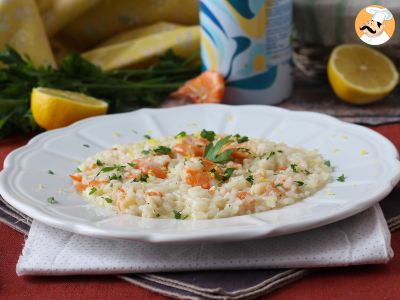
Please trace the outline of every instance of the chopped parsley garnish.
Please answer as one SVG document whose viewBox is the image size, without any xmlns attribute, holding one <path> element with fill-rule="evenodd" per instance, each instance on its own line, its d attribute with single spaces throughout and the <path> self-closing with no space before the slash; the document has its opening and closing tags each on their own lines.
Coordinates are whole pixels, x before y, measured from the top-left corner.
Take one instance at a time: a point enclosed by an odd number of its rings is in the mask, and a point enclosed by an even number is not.
<svg viewBox="0 0 400 300">
<path fill-rule="evenodd" d="M 326 160 L 324 163 L 326 166 L 331 167 L 331 163 L 330 160 Z"/>
<path fill-rule="evenodd" d="M 149 140 L 152 139 L 150 135 L 147 134 L 143 136 L 145 137 L 145 138 Z"/>
<path fill-rule="evenodd" d="M 273 156 L 276 154 L 273 150 L 272 152 L 270 152 L 266 159 L 268 160 Z"/>
<path fill-rule="evenodd" d="M 171 153 L 171 148 L 164 146 L 160 146 L 156 148 L 153 151 L 157 154 L 165 154 L 167 155 Z"/>
<path fill-rule="evenodd" d="M 290 166 L 293 172 L 298 173 L 297 166 L 297 164 L 290 164 Z"/>
<path fill-rule="evenodd" d="M 137 164 L 135 163 L 127 163 L 129 166 L 135 169 L 137 166 Z"/>
<path fill-rule="evenodd" d="M 344 174 L 340 175 L 342 176 L 337 177 L 336 181 L 337 180 L 339 182 L 345 182 L 345 181 L 347 177 L 344 176 Z"/>
<path fill-rule="evenodd" d="M 300 181 L 293 181 L 299 186 L 303 186 L 304 184 L 304 182 Z"/>
<path fill-rule="evenodd" d="M 108 166 L 110 167 L 105 167 L 100 170 L 100 172 L 109 172 L 114 170 L 118 167 L 114 166 Z"/>
<path fill-rule="evenodd" d="M 274 186 L 276 187 L 283 187 L 283 184 L 281 183 L 279 183 Z"/>
<path fill-rule="evenodd" d="M 97 188 L 93 187 L 90 189 L 89 195 L 90 195 L 94 194 L 97 190 Z"/>
<path fill-rule="evenodd" d="M 153 151 L 149 150 L 143 150 L 142 153 L 146 155 L 151 153 Z"/>
<path fill-rule="evenodd" d="M 102 173 L 110 172 L 115 170 L 119 172 L 125 171 L 123 170 L 127 167 L 126 166 L 118 165 L 114 165 L 112 166 L 108 166 L 104 167 L 98 172 L 96 176 L 97 176 L 101 173 L 104 172 Z"/>
<path fill-rule="evenodd" d="M 155 217 L 159 218 L 157 217 L 160 217 L 160 215 L 161 214 L 157 213 L 156 212 Z"/>
<path fill-rule="evenodd" d="M 103 162 L 98 159 L 97 158 L 96 165 L 98 166 L 102 166 L 105 164 Z"/>
<path fill-rule="evenodd" d="M 122 181 L 122 176 L 120 175 L 118 176 L 114 173 L 110 176 L 109 177 L 110 182 L 112 180 L 117 180 Z"/>
<path fill-rule="evenodd" d="M 283 153 L 283 151 L 281 150 L 277 150 L 278 153 Z"/>
<path fill-rule="evenodd" d="M 48 170 L 48 174 L 52 175 L 56 175 L 55 174 L 52 170 Z"/>
<path fill-rule="evenodd" d="M 83 144 L 84 147 L 90 148 L 90 145 L 86 144 Z"/>
<path fill-rule="evenodd" d="M 230 180 L 228 179 L 232 176 L 233 172 L 237 169 L 233 168 L 227 168 L 224 172 L 222 180 L 225 181 L 223 182 Z"/>
<path fill-rule="evenodd" d="M 180 214 L 182 213 L 174 210 L 173 212 L 174 214 L 174 218 L 177 219 L 181 219 L 183 220 L 189 217 L 189 215 L 182 216 L 184 215 Z"/>
<path fill-rule="evenodd" d="M 76 172 L 82 172 L 80 168 L 76 168 Z"/>
<path fill-rule="evenodd" d="M 213 142 L 215 138 L 216 135 L 214 131 L 208 131 L 204 129 L 203 129 L 200 134 L 201 137 L 206 139 L 210 142 Z"/>
<path fill-rule="evenodd" d="M 304 170 L 304 174 L 309 175 L 311 174 L 311 172 L 307 170 Z"/>
<path fill-rule="evenodd" d="M 52 197 L 48 197 L 47 200 L 48 203 L 53 204 L 57 203 L 57 201 L 56 201 L 54 196 L 50 196 Z"/>
<path fill-rule="evenodd" d="M 220 181 L 224 182 L 228 181 L 230 177 L 231 177 L 233 173 L 236 169 L 234 168 L 229 168 L 225 169 L 224 173 L 222 175 L 218 174 L 218 172 L 213 167 L 210 172 L 214 174 L 215 178 Z"/>
<path fill-rule="evenodd" d="M 149 178 L 149 175 L 147 174 L 142 174 L 139 179 L 140 182 L 147 182 Z"/>
<path fill-rule="evenodd" d="M 101 197 L 108 203 L 112 203 L 113 201 L 111 198 L 107 197 Z"/>
<path fill-rule="evenodd" d="M 147 174 L 140 174 L 142 175 L 138 178 L 140 179 L 135 178 L 131 181 L 134 182 L 147 182 L 149 178 L 149 175 Z"/>
<path fill-rule="evenodd" d="M 175 138 L 182 138 L 186 136 L 188 134 L 184 131 L 182 131 L 176 135 Z"/>
<path fill-rule="evenodd" d="M 236 142 L 240 144 L 241 143 L 247 142 L 250 139 L 246 136 L 240 136 L 239 134 L 235 134 L 234 136 L 236 140 Z"/>
<path fill-rule="evenodd" d="M 211 142 L 205 147 L 205 158 L 217 163 L 223 164 L 231 160 L 231 154 L 233 153 L 233 149 L 229 149 L 224 151 L 221 153 L 219 153 L 223 146 L 229 142 L 230 142 L 231 136 L 229 135 L 220 140 L 215 143 Z"/>
<path fill-rule="evenodd" d="M 247 181 L 251 184 L 255 183 L 254 182 L 254 180 L 253 175 L 250 175 L 246 178 L 246 182 Z"/>
</svg>

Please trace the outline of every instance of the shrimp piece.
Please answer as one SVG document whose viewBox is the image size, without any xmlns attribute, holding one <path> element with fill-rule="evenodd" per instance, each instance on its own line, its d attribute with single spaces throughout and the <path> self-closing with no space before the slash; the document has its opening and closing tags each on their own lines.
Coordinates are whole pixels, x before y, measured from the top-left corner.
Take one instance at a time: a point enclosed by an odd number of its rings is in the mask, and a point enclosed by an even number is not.
<svg viewBox="0 0 400 300">
<path fill-rule="evenodd" d="M 237 197 L 242 200 L 244 200 L 248 194 L 248 193 L 243 191 L 239 191 L 237 194 Z"/>
<path fill-rule="evenodd" d="M 89 182 L 89 186 L 93 187 L 95 186 L 99 186 L 103 184 L 107 183 L 110 181 L 107 179 L 96 179 L 94 180 L 93 180 Z"/>
<path fill-rule="evenodd" d="M 179 143 L 173 146 L 172 151 L 177 154 L 179 154 L 186 157 L 186 156 L 195 157 L 200 157 L 204 156 L 205 147 L 208 143 L 208 140 L 203 138 L 199 138 L 192 136 L 187 136 L 182 139 L 181 143 Z"/>
<path fill-rule="evenodd" d="M 69 175 L 69 176 L 73 181 L 78 182 L 82 182 L 82 176 L 80 175 Z"/>
<path fill-rule="evenodd" d="M 210 189 L 212 184 L 213 186 L 216 182 L 216 181 L 211 172 L 212 169 L 215 169 L 217 173 L 220 169 L 221 168 L 217 167 L 215 163 L 211 161 L 206 159 L 202 159 L 202 164 L 203 168 L 200 170 L 196 170 L 189 168 L 185 170 L 186 172 L 186 183 L 193 186 L 200 186 L 204 189 Z"/>
<path fill-rule="evenodd" d="M 138 159 L 137 159 L 132 162 L 136 163 L 136 168 L 140 170 L 142 173 L 147 174 L 154 176 L 158 178 L 165 179 L 167 176 L 167 167 L 170 161 L 170 157 L 167 155 L 161 155 L 159 156 L 149 157 L 145 157 Z"/>
<path fill-rule="evenodd" d="M 234 143 L 228 144 L 223 147 L 222 151 L 229 150 L 227 149 L 232 149 L 233 151 L 231 155 L 231 157 L 241 164 L 242 164 L 244 159 L 249 158 L 250 154 L 247 145 L 248 147 L 248 143 L 245 142 L 245 143 L 238 144 Z"/>
</svg>

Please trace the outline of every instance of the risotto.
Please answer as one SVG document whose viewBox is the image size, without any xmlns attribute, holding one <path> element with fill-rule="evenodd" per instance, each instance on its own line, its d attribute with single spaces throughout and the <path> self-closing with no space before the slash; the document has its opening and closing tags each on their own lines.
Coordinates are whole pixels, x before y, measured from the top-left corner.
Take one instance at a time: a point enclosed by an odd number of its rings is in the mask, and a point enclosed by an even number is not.
<svg viewBox="0 0 400 300">
<path fill-rule="evenodd" d="M 146 136 L 143 141 L 124 145 L 117 145 L 108 150 L 102 151 L 89 158 L 78 167 L 75 173 L 71 175 L 75 188 L 86 200 L 100 206 L 109 206 L 121 213 L 151 218 L 200 219 L 220 218 L 266 211 L 294 203 L 311 195 L 325 186 L 331 177 L 331 166 L 316 150 L 311 151 L 300 148 L 290 147 L 282 143 L 275 143 L 268 140 L 237 135 L 219 135 L 212 131 L 203 130 L 194 134 L 180 133 L 176 135 L 157 139 Z"/>
</svg>

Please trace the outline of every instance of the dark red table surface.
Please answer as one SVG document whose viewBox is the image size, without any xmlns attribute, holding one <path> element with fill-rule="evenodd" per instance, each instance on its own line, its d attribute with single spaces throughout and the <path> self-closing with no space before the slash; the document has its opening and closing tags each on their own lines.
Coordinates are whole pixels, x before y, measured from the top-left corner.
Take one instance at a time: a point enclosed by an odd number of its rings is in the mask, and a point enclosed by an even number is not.
<svg viewBox="0 0 400 300">
<path fill-rule="evenodd" d="M 127 298 L 134 299 L 167 299 L 166 297 L 153 293 L 112 276 L 80 276 L 58 277 L 18 277 L 15 272 L 15 268 L 18 258 L 21 253 L 24 241 L 23 235 L 0 223 L 0 299 L 123 299 Z M 301 280 L 284 287 L 263 298 L 274 299 L 370 299 L 400 299 L 400 230 L 392 235 L 392 246 L 396 255 L 387 265 L 363 266 L 317 270 Z M 0 157 L 1 169 L 5 156 L 12 150 L 25 144 L 29 138 L 25 137 L 20 137 L 0 141 Z M 388 138 L 400 149 L 400 124 L 393 124 L 374 127 L 372 128 Z"/>
</svg>

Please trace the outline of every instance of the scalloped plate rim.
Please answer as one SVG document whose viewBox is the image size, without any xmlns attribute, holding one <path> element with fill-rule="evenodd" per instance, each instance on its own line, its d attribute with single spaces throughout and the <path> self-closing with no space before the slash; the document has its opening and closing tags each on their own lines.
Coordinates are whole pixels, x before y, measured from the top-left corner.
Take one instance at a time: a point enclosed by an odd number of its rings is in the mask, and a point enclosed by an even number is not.
<svg viewBox="0 0 400 300">
<path fill-rule="evenodd" d="M 76 133 L 78 129 L 82 128 L 103 118 L 111 119 L 121 115 L 132 115 L 149 111 L 175 110 L 176 111 L 200 107 L 196 105 L 166 108 L 146 108 L 126 113 L 100 116 L 83 120 L 66 127 L 42 133 L 34 137 L 25 145 L 11 152 L 4 161 L 4 168 L 0 175 L 0 192 L 6 201 L 24 213 L 35 219 L 51 226 L 77 233 L 96 237 L 112 239 L 131 239 L 150 242 L 194 242 L 233 241 L 274 236 L 284 234 L 293 233 L 325 225 L 353 215 L 373 205 L 388 195 L 400 179 L 400 165 L 398 152 L 394 145 L 385 137 L 370 129 L 359 125 L 347 123 L 330 116 L 316 112 L 294 111 L 276 107 L 259 105 L 250 105 L 234 106 L 218 104 L 210 104 L 201 106 L 202 109 L 219 107 L 226 110 L 255 109 L 261 109 L 296 115 L 301 119 L 315 119 L 322 124 L 328 123 L 336 124 L 349 129 L 353 129 L 372 136 L 384 144 L 386 153 L 390 152 L 390 157 L 386 156 L 387 160 L 395 162 L 391 167 L 389 180 L 385 184 L 381 183 L 380 190 L 362 202 L 358 202 L 345 211 L 339 211 L 322 220 L 317 218 L 302 222 L 301 227 L 297 222 L 265 228 L 240 228 L 227 234 L 222 231 L 209 232 L 208 230 L 200 230 L 175 234 L 153 232 L 145 234 L 120 232 L 116 230 L 102 229 L 92 225 L 80 224 L 66 220 L 59 220 L 49 215 L 41 208 L 34 206 L 33 207 L 18 201 L 18 197 L 8 184 L 7 174 L 13 171 L 12 162 L 29 149 L 40 148 L 42 142 L 46 139 L 70 132 Z M 258 213 L 251 215 L 241 216 L 241 218 L 256 219 L 261 222 L 257 217 Z M 206 222 L 209 220 L 191 221 L 192 222 Z"/>
</svg>

